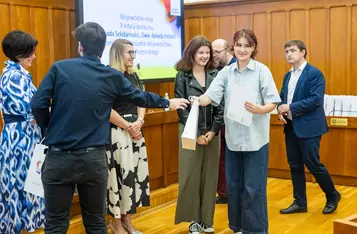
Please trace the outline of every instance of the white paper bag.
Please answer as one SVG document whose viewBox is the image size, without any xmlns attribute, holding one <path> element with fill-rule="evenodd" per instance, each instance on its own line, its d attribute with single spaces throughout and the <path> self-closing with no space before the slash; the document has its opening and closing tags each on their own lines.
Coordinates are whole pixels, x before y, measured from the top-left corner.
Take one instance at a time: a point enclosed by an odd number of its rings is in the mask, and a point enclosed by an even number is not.
<svg viewBox="0 0 357 234">
<path fill-rule="evenodd" d="M 36 144 L 33 155 L 31 161 L 30 167 L 27 173 L 27 177 L 25 182 L 24 191 L 39 196 L 43 198 L 44 197 L 44 193 L 43 186 L 41 179 L 41 170 L 43 163 L 45 159 L 46 153 L 48 146 L 42 144 L 42 142 L 38 144 Z"/>
<path fill-rule="evenodd" d="M 182 142 L 182 148 L 191 150 L 195 150 L 196 148 L 197 134 L 198 123 L 199 111 L 199 104 L 198 100 L 195 100 L 192 105 L 191 108 L 184 130 L 181 136 Z"/>
</svg>

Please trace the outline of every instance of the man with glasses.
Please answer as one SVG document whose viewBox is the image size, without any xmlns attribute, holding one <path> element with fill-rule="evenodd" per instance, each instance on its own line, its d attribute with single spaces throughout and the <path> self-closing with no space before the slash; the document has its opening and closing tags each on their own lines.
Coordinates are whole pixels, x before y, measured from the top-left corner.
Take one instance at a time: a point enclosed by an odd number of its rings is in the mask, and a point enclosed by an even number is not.
<svg viewBox="0 0 357 234">
<path fill-rule="evenodd" d="M 237 61 L 233 54 L 228 42 L 226 40 L 222 39 L 218 39 L 214 41 L 213 40 L 212 46 L 213 48 L 214 58 L 218 65 L 217 69 L 220 71 L 224 67 L 233 63 Z"/>
<path fill-rule="evenodd" d="M 226 193 L 226 188 L 225 165 L 225 127 L 226 126 L 222 125 L 221 130 L 221 147 L 220 154 L 219 171 L 217 189 L 217 193 L 218 195 L 216 199 L 216 204 L 226 204 L 228 200 Z M 223 39 L 218 39 L 212 42 L 212 46 L 214 54 L 214 58 L 218 65 L 217 69 L 220 71 L 222 69 L 226 66 L 231 64 L 237 62 L 236 58 L 234 57 L 231 49 L 228 42 Z"/>
</svg>

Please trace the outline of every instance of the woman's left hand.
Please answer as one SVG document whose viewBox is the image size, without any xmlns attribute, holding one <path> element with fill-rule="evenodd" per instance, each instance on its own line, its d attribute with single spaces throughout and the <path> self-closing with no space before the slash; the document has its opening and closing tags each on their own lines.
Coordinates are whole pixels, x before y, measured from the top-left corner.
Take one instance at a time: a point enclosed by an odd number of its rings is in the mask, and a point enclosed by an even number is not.
<svg viewBox="0 0 357 234">
<path fill-rule="evenodd" d="M 205 136 L 207 142 L 210 142 L 212 140 L 216 133 L 211 131 L 210 131 L 206 133 Z"/>
<path fill-rule="evenodd" d="M 260 105 L 255 104 L 251 102 L 245 102 L 245 104 L 244 105 L 246 110 L 254 114 L 260 114 L 264 113 L 262 111 L 262 106 Z"/>
<path fill-rule="evenodd" d="M 136 133 L 140 131 L 142 127 L 143 123 L 139 120 L 137 120 L 131 124 L 131 130 Z"/>
</svg>

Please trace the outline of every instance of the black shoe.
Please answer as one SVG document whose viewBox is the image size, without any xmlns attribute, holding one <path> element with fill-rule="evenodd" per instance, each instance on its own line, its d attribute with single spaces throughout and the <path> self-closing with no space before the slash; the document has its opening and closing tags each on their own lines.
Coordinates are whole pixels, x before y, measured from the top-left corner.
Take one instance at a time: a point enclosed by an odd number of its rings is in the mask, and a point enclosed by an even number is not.
<svg viewBox="0 0 357 234">
<path fill-rule="evenodd" d="M 228 198 L 226 197 L 221 196 L 217 196 L 216 199 L 216 204 L 227 204 L 228 202 Z"/>
<path fill-rule="evenodd" d="M 335 199 L 330 201 L 327 201 L 326 205 L 323 210 L 323 214 L 330 214 L 332 213 L 337 209 L 339 201 L 341 200 L 341 195 L 338 191 L 337 194 L 337 195 Z"/>
<path fill-rule="evenodd" d="M 307 211 L 307 207 L 300 206 L 295 203 L 294 203 L 292 204 L 287 208 L 283 209 L 280 210 L 281 215 L 282 214 L 286 214 L 301 213 L 306 213 Z"/>
</svg>

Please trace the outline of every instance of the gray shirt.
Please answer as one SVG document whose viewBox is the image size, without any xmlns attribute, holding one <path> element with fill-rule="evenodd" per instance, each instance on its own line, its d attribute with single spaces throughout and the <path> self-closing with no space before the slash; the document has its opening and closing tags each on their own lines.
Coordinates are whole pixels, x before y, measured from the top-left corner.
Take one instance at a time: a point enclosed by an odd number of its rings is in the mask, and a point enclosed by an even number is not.
<svg viewBox="0 0 357 234">
<path fill-rule="evenodd" d="M 232 91 L 232 84 L 237 83 L 258 92 L 257 98 L 255 102 L 256 104 L 263 105 L 270 103 L 279 103 L 281 100 L 272 75 L 268 67 L 261 63 L 252 59 L 251 59 L 247 66 L 243 71 L 239 71 L 237 63 L 234 63 L 222 69 L 215 78 L 205 94 L 212 100 L 212 105 L 218 105 L 221 101 L 224 94 L 225 108 L 224 112 L 226 135 L 226 142 L 229 149 L 233 151 L 256 151 L 269 142 L 270 118 L 270 113 L 264 114 L 253 114 L 252 122 L 250 127 L 245 126 L 226 117 Z"/>
</svg>

